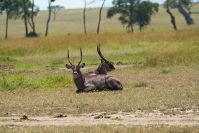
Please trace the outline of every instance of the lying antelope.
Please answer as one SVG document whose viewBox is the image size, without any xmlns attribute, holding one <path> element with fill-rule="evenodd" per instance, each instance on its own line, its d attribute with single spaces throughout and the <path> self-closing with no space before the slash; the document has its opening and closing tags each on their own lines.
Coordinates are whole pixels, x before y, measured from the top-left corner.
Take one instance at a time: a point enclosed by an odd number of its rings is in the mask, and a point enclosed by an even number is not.
<svg viewBox="0 0 199 133">
<path fill-rule="evenodd" d="M 85 67 L 85 63 L 81 63 L 82 61 L 82 51 L 80 48 L 80 56 L 81 54 L 80 60 L 77 65 L 73 65 L 73 64 L 70 59 L 69 53 L 69 49 L 67 55 L 67 59 L 69 63 L 70 64 L 66 64 L 66 68 L 71 69 L 72 69 L 72 73 L 74 82 L 77 88 L 76 92 L 78 93 L 83 92 L 99 91 L 108 90 L 122 90 L 123 88 L 123 87 L 120 81 L 114 77 L 109 75 L 98 74 L 90 75 L 85 75 L 81 73 L 80 69 Z"/>
<path fill-rule="evenodd" d="M 107 74 L 107 72 L 115 70 L 115 68 L 112 62 L 109 61 L 105 58 L 104 57 L 101 52 L 100 45 L 99 43 L 97 46 L 97 50 L 98 54 L 101 58 L 101 63 L 98 67 L 94 72 L 96 74 Z"/>
</svg>

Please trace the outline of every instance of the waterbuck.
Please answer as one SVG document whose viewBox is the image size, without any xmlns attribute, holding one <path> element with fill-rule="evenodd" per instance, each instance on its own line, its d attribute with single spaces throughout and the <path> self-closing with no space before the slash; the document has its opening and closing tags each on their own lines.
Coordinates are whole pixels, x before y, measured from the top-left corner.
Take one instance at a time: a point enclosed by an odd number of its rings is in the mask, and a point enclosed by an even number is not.
<svg viewBox="0 0 199 133">
<path fill-rule="evenodd" d="M 115 70 L 115 68 L 113 64 L 113 62 L 109 61 L 105 58 L 104 57 L 101 52 L 100 45 L 99 43 L 97 46 L 97 50 L 98 54 L 101 58 L 101 63 L 98 67 L 94 72 L 96 74 L 107 74 L 107 72 Z"/>
<path fill-rule="evenodd" d="M 68 51 L 67 55 L 67 59 L 69 63 L 70 64 L 66 64 L 66 68 L 71 69 L 72 69 L 72 73 L 74 82 L 77 88 L 76 93 L 85 92 L 97 91 L 110 90 L 122 90 L 123 88 L 123 87 L 120 81 L 114 77 L 109 75 L 98 74 L 88 75 L 82 74 L 80 70 L 82 68 L 84 68 L 85 64 L 86 63 L 81 63 L 82 61 L 82 51 L 80 48 L 80 56 L 81 54 L 80 60 L 77 65 L 72 65 L 74 64 L 70 61 L 69 50 Z"/>
</svg>

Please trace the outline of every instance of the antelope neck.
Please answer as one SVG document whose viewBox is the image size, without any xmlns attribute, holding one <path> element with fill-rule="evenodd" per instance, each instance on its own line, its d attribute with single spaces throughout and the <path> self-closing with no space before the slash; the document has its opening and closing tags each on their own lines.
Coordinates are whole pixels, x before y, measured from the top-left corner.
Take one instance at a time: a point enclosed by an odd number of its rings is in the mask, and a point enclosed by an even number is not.
<svg viewBox="0 0 199 133">
<path fill-rule="evenodd" d="M 81 72 L 78 74 L 81 75 L 76 78 L 73 78 L 73 79 L 78 90 L 84 90 L 85 88 L 85 79 Z"/>
<path fill-rule="evenodd" d="M 96 74 L 107 74 L 106 69 L 107 68 L 104 68 L 101 64 L 95 71 Z"/>
</svg>

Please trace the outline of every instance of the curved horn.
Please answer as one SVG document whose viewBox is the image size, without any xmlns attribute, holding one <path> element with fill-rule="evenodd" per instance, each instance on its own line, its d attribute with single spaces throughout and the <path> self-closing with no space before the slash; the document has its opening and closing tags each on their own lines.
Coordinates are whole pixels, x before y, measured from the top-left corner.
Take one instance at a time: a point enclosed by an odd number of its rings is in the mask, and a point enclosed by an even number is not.
<svg viewBox="0 0 199 133">
<path fill-rule="evenodd" d="M 80 60 L 78 64 L 79 66 L 82 61 L 82 49 L 80 47 L 80 54 L 81 58 L 80 56 Z"/>
<path fill-rule="evenodd" d="M 71 66 L 72 65 L 73 65 L 71 61 L 70 60 L 69 51 L 68 49 L 67 55 L 67 59 Z"/>
<path fill-rule="evenodd" d="M 103 60 L 107 61 L 102 54 L 100 48 L 100 42 L 97 46 L 97 51 L 99 55 Z"/>
</svg>

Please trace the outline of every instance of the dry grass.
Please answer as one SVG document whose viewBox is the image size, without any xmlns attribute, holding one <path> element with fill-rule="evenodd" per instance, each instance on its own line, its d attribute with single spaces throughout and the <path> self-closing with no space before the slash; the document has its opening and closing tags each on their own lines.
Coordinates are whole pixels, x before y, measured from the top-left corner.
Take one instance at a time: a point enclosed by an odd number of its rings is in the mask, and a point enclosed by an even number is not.
<svg viewBox="0 0 199 133">
<path fill-rule="evenodd" d="M 158 109 L 168 114 L 168 109 L 177 107 L 181 109 L 198 108 L 198 74 L 198 66 L 199 56 L 198 52 L 199 46 L 198 29 L 175 32 L 150 32 L 127 34 L 122 33 L 108 34 L 103 34 L 99 36 L 91 35 L 86 37 L 82 35 L 71 35 L 67 37 L 55 37 L 31 39 L 11 39 L 7 41 L 0 40 L 1 62 L 6 63 L 6 62 L 16 64 L 16 70 L 9 72 L 1 72 L 6 75 L 8 87 L 7 89 L 1 77 L 1 90 L 13 90 L 10 92 L 0 92 L 0 107 L 1 116 L 8 113 L 10 115 L 15 114 L 42 115 L 51 115 L 55 113 L 68 113 L 75 114 L 91 112 L 105 111 L 110 112 L 127 111 L 135 111 L 139 109 L 150 111 Z M 130 67 L 119 69 L 112 74 L 121 79 L 125 87 L 124 91 L 120 92 L 105 92 L 76 95 L 72 86 L 71 74 L 67 72 L 57 70 L 55 71 L 49 71 L 46 67 L 50 68 L 53 67 L 63 68 L 66 61 L 66 50 L 71 49 L 71 55 L 75 61 L 79 60 L 79 48 L 82 47 L 84 54 L 84 60 L 86 64 L 95 64 L 99 63 L 99 59 L 96 53 L 96 43 L 99 39 L 102 43 L 102 47 L 104 55 L 111 60 L 115 62 L 130 63 L 142 63 L 146 65 L 142 68 Z M 169 72 L 163 72 L 169 68 Z M 157 66 L 151 68 L 150 66 Z"/>
<path fill-rule="evenodd" d="M 7 127 L 0 127 L 0 132 L 7 133 L 11 133 L 13 132 L 18 133 L 16 132 L 23 133 L 36 133 L 58 133 L 62 132 L 67 133 L 76 133 L 74 132 L 83 133 L 197 133 L 199 132 L 199 128 L 197 127 L 178 127 L 172 126 L 174 127 L 162 126 L 158 127 L 158 126 L 141 127 L 137 127 L 131 126 L 133 127 L 119 126 L 103 125 L 99 125 L 97 126 L 91 126 L 93 127 L 85 126 L 87 127 L 79 126 L 61 127 L 17 127 L 13 126 Z"/>
<path fill-rule="evenodd" d="M 83 29 L 82 10 L 80 9 L 76 9 L 74 10 L 63 10 L 58 13 L 57 20 L 55 21 L 52 20 L 50 24 L 49 34 L 50 36 L 54 36 L 65 35 L 63 36 L 74 34 L 83 34 Z M 145 31 L 156 32 L 169 31 L 173 31 L 170 21 L 169 15 L 166 12 L 161 5 L 160 10 L 157 14 L 152 17 L 152 21 L 150 25 L 146 28 L 145 27 Z M 104 9 L 103 12 L 102 16 L 102 20 L 101 33 L 122 33 L 126 32 L 125 28 L 121 25 L 119 21 L 117 20 L 118 16 L 115 16 L 115 17 L 111 19 L 107 19 L 106 16 L 107 9 Z M 22 37 L 24 36 L 24 28 L 23 21 L 19 19 L 20 20 L 11 20 L 9 23 L 9 37 L 11 38 Z M 88 33 L 92 34 L 96 32 L 98 16 L 99 9 L 88 9 L 87 13 L 87 17 Z M 195 20 L 195 26 L 193 26 L 187 27 L 185 23 L 184 18 L 179 13 L 177 10 L 172 10 L 172 11 L 176 17 L 176 19 L 179 30 L 194 28 L 199 28 L 199 18 L 197 14 L 192 16 Z M 47 18 L 47 12 L 45 11 L 41 11 L 36 18 L 36 27 L 39 33 L 43 36 L 45 30 L 45 26 Z M 0 15 L 0 20 L 2 20 L 0 23 L 0 27 L 6 27 L 5 26 L 5 15 Z M 5 29 L 1 28 L 0 31 L 0 36 L 3 38 L 4 33 Z M 198 5 L 195 5 L 194 8 L 196 10 L 198 9 Z M 137 25 L 135 31 L 137 32 L 139 31 Z"/>
<path fill-rule="evenodd" d="M 33 116 L 41 116 L 52 115 L 56 113 L 71 114 L 77 114 L 93 112 L 103 112 L 103 111 L 111 113 L 121 111 L 129 112 L 133 112 L 139 109 L 148 112 L 158 109 L 164 113 L 169 113 L 168 109 L 179 108 L 180 110 L 195 109 L 197 110 L 199 107 L 198 102 L 199 104 L 198 98 L 199 94 L 198 90 L 199 82 L 198 80 L 199 70 L 197 66 L 181 67 L 174 67 L 170 68 L 171 72 L 166 74 L 162 73 L 162 68 L 135 68 L 130 67 L 119 69 L 111 74 L 121 79 L 124 86 L 124 90 L 117 92 L 102 92 L 83 94 L 75 94 L 75 87 L 68 87 L 70 88 L 62 87 L 57 87 L 46 90 L 29 90 L 20 89 L 15 91 L 7 92 L 0 92 L 0 117 L 6 114 L 10 115 L 17 114 L 25 114 Z M 146 83 L 148 86 L 140 86 L 138 87 L 135 85 L 140 83 Z M 70 73 L 66 73 L 66 75 L 70 75 Z M 176 112 L 177 114 L 180 112 Z"/>
</svg>

